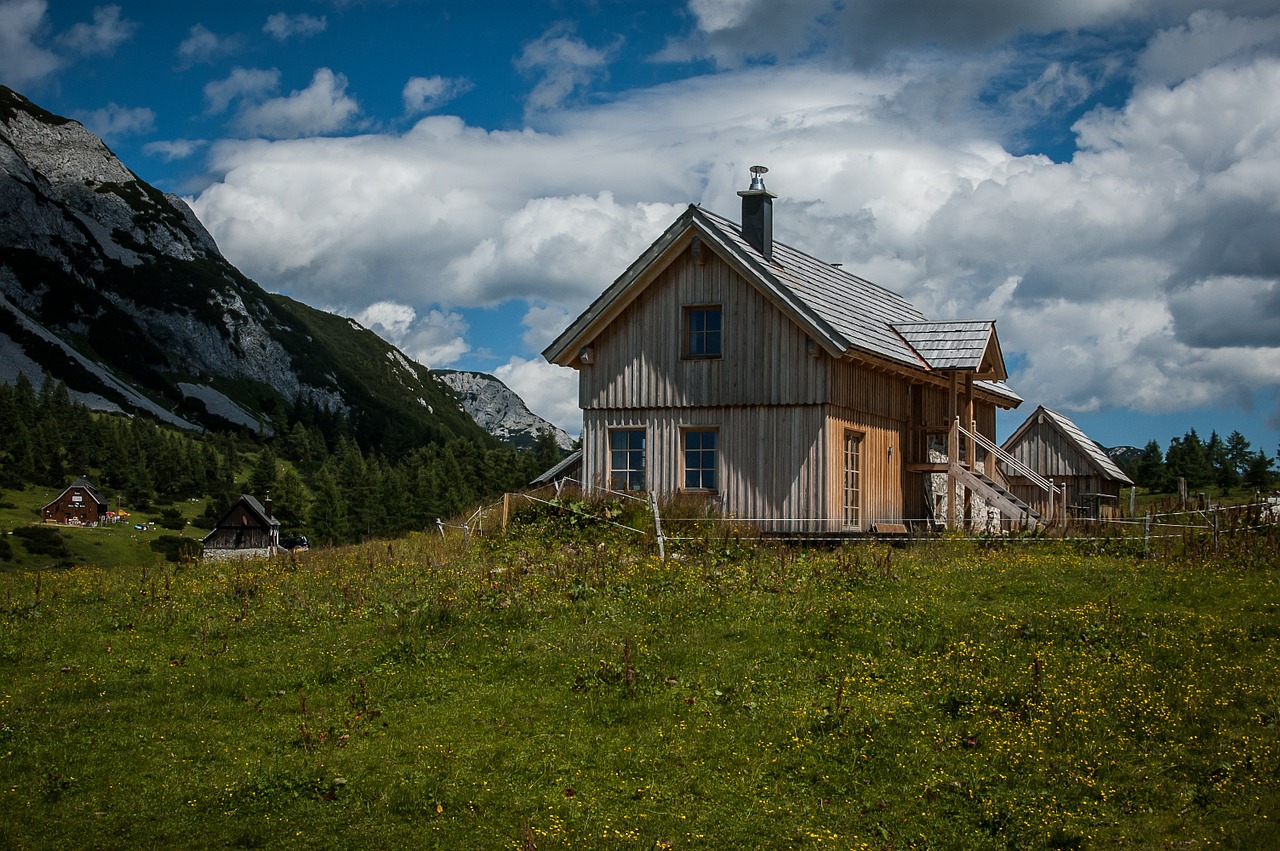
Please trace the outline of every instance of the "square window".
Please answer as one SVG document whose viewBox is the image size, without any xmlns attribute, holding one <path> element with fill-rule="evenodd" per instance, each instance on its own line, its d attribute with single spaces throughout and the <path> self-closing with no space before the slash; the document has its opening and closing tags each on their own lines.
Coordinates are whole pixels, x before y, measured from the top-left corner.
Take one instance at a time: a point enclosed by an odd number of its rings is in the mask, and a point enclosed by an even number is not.
<svg viewBox="0 0 1280 851">
<path fill-rule="evenodd" d="M 609 432 L 609 449 L 610 487 L 617 490 L 643 491 L 645 487 L 645 429 L 614 429 Z"/>
<path fill-rule="evenodd" d="M 713 429 L 690 429 L 683 431 L 684 488 L 688 490 L 715 490 L 717 486 L 717 431 Z"/>
<path fill-rule="evenodd" d="M 719 358 L 722 353 L 722 311 L 720 306 L 707 306 L 685 308 L 685 355 L 690 358 Z"/>
</svg>

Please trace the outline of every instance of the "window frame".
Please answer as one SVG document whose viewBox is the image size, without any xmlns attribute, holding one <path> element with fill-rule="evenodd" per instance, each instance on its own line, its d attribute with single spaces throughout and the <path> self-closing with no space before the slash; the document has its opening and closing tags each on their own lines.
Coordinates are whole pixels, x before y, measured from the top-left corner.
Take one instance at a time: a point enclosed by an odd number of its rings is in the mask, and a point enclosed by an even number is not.
<svg viewBox="0 0 1280 851">
<path fill-rule="evenodd" d="M 866 434 L 856 429 L 844 428 L 840 445 L 841 461 L 841 497 L 842 529 L 846 531 L 862 531 L 864 522 L 863 487 L 863 467 Z M 851 469 L 850 465 L 850 457 L 855 461 Z M 853 501 L 849 501 L 852 493 Z"/>
<path fill-rule="evenodd" d="M 720 484 L 719 465 L 720 453 L 719 426 L 684 426 L 680 430 L 680 491 L 690 493 L 718 493 Z M 713 445 L 709 448 L 701 445 L 690 449 L 689 440 L 690 435 L 711 435 Z M 691 468 L 689 464 L 690 453 L 697 453 L 700 464 Z M 699 484 L 689 485 L 690 472 L 696 472 Z M 706 478 L 709 474 L 712 484 L 706 485 Z M 709 453 L 710 465 L 705 464 Z"/>
<path fill-rule="evenodd" d="M 689 360 L 713 360 L 722 358 L 724 349 L 724 311 L 722 303 L 683 305 L 682 310 L 682 358 Z M 711 330 L 706 329 L 706 318 L 709 314 L 716 317 L 716 328 Z M 702 317 L 701 328 L 694 328 L 696 315 Z M 707 342 L 714 338 L 715 344 L 714 351 L 708 350 Z"/>
<path fill-rule="evenodd" d="M 648 440 L 647 429 L 642 426 L 619 426 L 607 428 L 607 433 L 608 485 L 609 489 L 625 492 L 646 492 L 648 488 Z M 615 436 L 627 435 L 627 444 L 620 448 L 615 447 Z M 626 466 L 618 467 L 615 462 L 619 453 L 626 456 Z M 636 474 L 640 476 L 640 487 L 633 487 Z M 638 454 L 640 463 L 639 467 L 631 466 Z M 633 439 L 639 435 L 639 447 L 633 446 Z"/>
</svg>

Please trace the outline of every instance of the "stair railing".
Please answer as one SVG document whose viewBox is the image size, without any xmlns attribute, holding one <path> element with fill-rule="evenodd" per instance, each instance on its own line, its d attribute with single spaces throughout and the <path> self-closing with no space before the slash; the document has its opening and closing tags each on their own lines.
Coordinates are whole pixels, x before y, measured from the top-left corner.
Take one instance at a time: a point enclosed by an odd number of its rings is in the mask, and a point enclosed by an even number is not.
<svg viewBox="0 0 1280 851">
<path fill-rule="evenodd" d="M 965 429 L 960 423 L 960 417 L 955 418 L 955 427 L 959 435 L 970 439 L 996 457 L 997 461 L 1002 462 L 1014 472 L 1026 478 L 1049 495 L 1049 518 L 1055 518 L 1055 498 L 1061 495 L 1065 501 L 1066 488 L 1065 484 L 1059 489 L 1051 480 L 1047 479 L 982 435 Z"/>
</svg>

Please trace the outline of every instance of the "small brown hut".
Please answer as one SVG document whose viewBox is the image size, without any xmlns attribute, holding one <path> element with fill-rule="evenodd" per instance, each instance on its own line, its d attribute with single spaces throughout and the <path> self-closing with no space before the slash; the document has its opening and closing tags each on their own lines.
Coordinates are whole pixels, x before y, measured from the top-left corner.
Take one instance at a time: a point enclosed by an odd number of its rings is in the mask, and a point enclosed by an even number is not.
<svg viewBox="0 0 1280 851">
<path fill-rule="evenodd" d="M 214 528 L 203 540 L 203 556 L 214 559 L 264 557 L 271 555 L 278 551 L 280 523 L 271 516 L 271 502 L 268 497 L 265 506 L 252 496 L 246 494 L 240 496 L 217 523 Z"/>
<path fill-rule="evenodd" d="M 1132 481 L 1105 452 L 1100 445 L 1087 436 L 1075 423 L 1059 412 L 1040 406 L 1003 443 L 1004 451 L 1041 476 L 1065 488 L 1065 505 L 1074 516 L 1095 519 L 1114 516 L 1118 510 L 1122 487 L 1134 485 Z M 1030 485 L 1028 480 L 1011 470 L 1007 474 L 1010 490 L 1042 514 L 1047 513 L 1048 507 L 1042 504 L 1041 492 Z"/>
<path fill-rule="evenodd" d="M 108 510 L 108 505 L 100 496 L 95 486 L 82 477 L 77 479 L 56 498 L 43 507 L 42 516 L 44 522 L 74 525 L 95 526 L 104 521 Z"/>
</svg>

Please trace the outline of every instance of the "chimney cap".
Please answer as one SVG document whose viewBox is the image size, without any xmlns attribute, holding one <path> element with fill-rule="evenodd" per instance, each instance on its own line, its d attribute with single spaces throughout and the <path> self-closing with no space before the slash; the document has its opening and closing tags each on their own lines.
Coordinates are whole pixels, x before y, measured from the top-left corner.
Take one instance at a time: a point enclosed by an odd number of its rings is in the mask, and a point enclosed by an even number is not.
<svg viewBox="0 0 1280 851">
<path fill-rule="evenodd" d="M 752 177 L 749 188 L 745 190 L 739 190 L 737 194 L 743 197 L 750 195 L 765 195 L 771 198 L 778 197 L 773 193 L 769 192 L 765 186 L 763 177 L 769 170 L 766 166 L 760 165 L 755 165 L 748 167 Z"/>
</svg>

